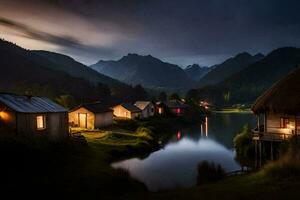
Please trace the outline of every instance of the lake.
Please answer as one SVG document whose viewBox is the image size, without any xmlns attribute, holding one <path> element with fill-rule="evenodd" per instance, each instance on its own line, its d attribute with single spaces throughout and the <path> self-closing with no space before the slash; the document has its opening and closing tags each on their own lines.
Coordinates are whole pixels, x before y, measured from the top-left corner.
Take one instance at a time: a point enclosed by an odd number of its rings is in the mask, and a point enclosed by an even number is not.
<svg viewBox="0 0 300 200">
<path fill-rule="evenodd" d="M 197 177 L 197 165 L 202 161 L 209 161 L 220 165 L 228 172 L 241 169 L 240 164 L 235 159 L 235 154 L 233 146 L 233 139 L 236 133 L 240 130 L 242 126 L 248 123 L 253 127 L 255 123 L 255 117 L 250 113 L 221 113 L 217 114 L 213 114 L 206 118 L 205 122 L 196 126 L 176 132 L 167 144 L 160 150 L 152 153 L 145 159 L 134 158 L 114 163 L 110 166 L 114 168 L 120 168 L 128 170 L 132 177 L 144 183 L 150 191 L 156 191 L 166 189 L 170 189 L 178 187 L 188 187 L 196 185 Z"/>
</svg>

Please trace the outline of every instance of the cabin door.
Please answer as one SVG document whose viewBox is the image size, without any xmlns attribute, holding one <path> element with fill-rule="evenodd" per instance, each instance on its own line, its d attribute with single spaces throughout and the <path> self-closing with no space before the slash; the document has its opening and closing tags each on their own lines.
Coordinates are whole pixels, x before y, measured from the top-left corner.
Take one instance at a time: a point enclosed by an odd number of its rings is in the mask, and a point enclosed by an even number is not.
<svg viewBox="0 0 300 200">
<path fill-rule="evenodd" d="M 85 113 L 79 113 L 78 116 L 79 120 L 78 118 L 79 123 L 79 127 L 83 128 L 87 128 L 87 114 Z"/>
</svg>

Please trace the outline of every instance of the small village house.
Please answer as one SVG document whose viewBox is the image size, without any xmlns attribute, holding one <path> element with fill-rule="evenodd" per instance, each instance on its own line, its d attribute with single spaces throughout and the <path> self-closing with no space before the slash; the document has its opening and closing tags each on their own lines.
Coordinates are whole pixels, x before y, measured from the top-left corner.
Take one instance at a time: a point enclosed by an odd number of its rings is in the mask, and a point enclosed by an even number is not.
<svg viewBox="0 0 300 200">
<path fill-rule="evenodd" d="M 141 109 L 140 109 L 134 105 L 128 103 L 124 103 L 113 107 L 114 112 L 113 112 L 116 117 L 126 118 L 133 119 L 141 118 L 142 114 L 142 113 Z"/>
<path fill-rule="evenodd" d="M 153 103 L 149 101 L 137 101 L 134 105 L 140 109 L 141 110 L 141 114 L 142 118 L 147 118 L 153 116 L 154 116 L 155 112 L 155 107 Z"/>
<path fill-rule="evenodd" d="M 69 122 L 71 126 L 90 129 L 94 129 L 103 127 L 111 125 L 113 122 L 113 110 L 106 106 L 98 102 L 96 103 L 90 103 L 82 104 L 79 106 L 69 111 Z"/>
<path fill-rule="evenodd" d="M 257 100 L 252 109 L 257 117 L 257 128 L 253 130 L 254 134 L 253 140 L 272 141 L 279 141 L 290 138 L 293 135 L 300 135 L 300 68 L 298 68 L 292 72 L 273 86 L 262 95 Z"/>
<path fill-rule="evenodd" d="M 52 138 L 60 138 L 68 136 L 69 132 L 68 123 L 68 113 L 66 109 L 45 97 L 31 96 L 15 95 L 17 94 L 0 93 L 0 127 L 6 130 L 15 132 L 17 134 L 31 135 L 36 134 L 41 134 L 46 135 Z"/>
<path fill-rule="evenodd" d="M 157 102 L 156 101 L 155 108 L 155 112 L 159 115 L 165 115 L 167 112 L 167 108 L 166 103 L 165 103 L 161 101 Z"/>
<path fill-rule="evenodd" d="M 167 107 L 171 113 L 176 115 L 177 116 L 181 116 L 186 110 L 189 106 L 184 103 L 184 102 L 177 100 L 171 100 L 167 102 Z"/>
</svg>

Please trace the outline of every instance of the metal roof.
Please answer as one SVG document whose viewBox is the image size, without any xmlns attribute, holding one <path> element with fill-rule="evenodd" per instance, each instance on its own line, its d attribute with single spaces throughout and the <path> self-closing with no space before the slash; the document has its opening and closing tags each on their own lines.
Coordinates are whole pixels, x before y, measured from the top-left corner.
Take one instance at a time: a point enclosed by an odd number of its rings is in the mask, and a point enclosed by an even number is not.
<svg viewBox="0 0 300 200">
<path fill-rule="evenodd" d="M 127 103 L 122 103 L 121 106 L 129 111 L 134 113 L 135 112 L 141 112 L 141 109 L 140 109 L 134 105 Z"/>
<path fill-rule="evenodd" d="M 17 112 L 26 113 L 46 113 L 63 112 L 67 112 L 67 110 L 61 106 L 55 103 L 49 99 L 45 97 L 31 96 L 27 96 L 12 94 L 4 93 L 0 93 L 0 103 L 1 103 L 13 110 Z"/>
</svg>

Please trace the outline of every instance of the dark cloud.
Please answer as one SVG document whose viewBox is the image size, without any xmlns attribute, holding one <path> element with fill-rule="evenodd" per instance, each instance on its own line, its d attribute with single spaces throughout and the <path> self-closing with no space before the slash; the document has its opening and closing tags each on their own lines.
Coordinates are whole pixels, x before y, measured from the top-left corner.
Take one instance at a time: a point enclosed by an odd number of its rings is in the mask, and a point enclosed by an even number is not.
<svg viewBox="0 0 300 200">
<path fill-rule="evenodd" d="M 77 40 L 76 39 L 69 36 L 59 36 L 43 32 L 21 23 L 16 22 L 12 20 L 1 17 L 0 18 L 0 24 L 19 31 L 25 34 L 24 35 L 24 36 L 29 38 L 46 42 L 59 45 L 59 46 L 72 47 L 81 46 L 82 44 Z"/>
<path fill-rule="evenodd" d="M 176 60 L 179 64 L 188 64 L 185 60 L 207 64 L 206 60 L 210 60 L 209 64 L 213 64 L 213 60 L 220 62 L 220 57 L 231 56 L 243 51 L 267 53 L 273 49 L 284 46 L 300 46 L 300 1 L 296 0 L 188 0 L 127 0 L 49 0 L 45 1 L 37 0 L 26 0 L 26 6 L 31 5 L 32 12 L 36 12 L 35 6 L 38 4 L 58 21 L 63 20 L 63 12 L 69 12 L 90 23 L 99 31 L 113 34 L 117 33 L 127 38 L 118 40 L 108 48 L 91 48 L 88 52 L 95 55 L 99 52 L 99 59 L 109 58 L 113 55 L 131 52 L 146 54 L 152 54 L 160 58 Z M 20 28 L 30 37 L 45 41 L 73 49 L 84 46 L 82 43 L 89 34 L 79 39 L 66 36 L 59 36 L 39 31 L 29 29 L 25 26 Z M 6 22 L 8 26 L 21 27 L 11 24 Z M 57 13 L 52 13 L 55 9 L 60 11 Z M 25 1 L 15 0 L 20 4 Z M 49 11 L 50 6 L 53 9 Z"/>
<path fill-rule="evenodd" d="M 41 41 L 44 42 L 57 45 L 61 48 L 60 51 L 72 54 L 72 55 L 81 57 L 81 59 L 84 59 L 84 55 L 87 58 L 95 58 L 100 55 L 104 56 L 113 54 L 115 53 L 114 49 L 101 47 L 85 45 L 84 43 L 70 36 L 66 35 L 56 35 L 40 31 L 35 29 L 30 26 L 8 19 L 1 17 L 0 18 L 0 25 L 2 25 L 18 31 L 23 37 Z"/>
</svg>

